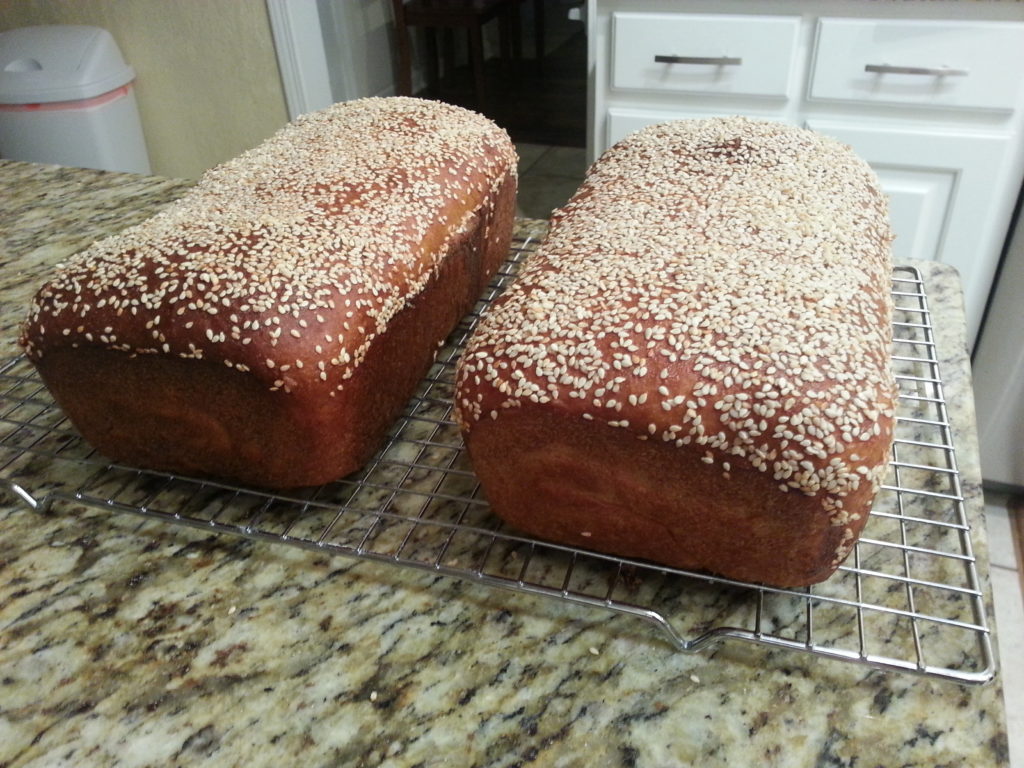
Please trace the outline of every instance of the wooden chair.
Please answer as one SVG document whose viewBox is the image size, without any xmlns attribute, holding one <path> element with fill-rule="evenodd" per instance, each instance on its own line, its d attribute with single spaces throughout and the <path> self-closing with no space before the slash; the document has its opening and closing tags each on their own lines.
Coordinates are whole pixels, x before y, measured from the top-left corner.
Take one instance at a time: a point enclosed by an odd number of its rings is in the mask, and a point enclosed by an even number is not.
<svg viewBox="0 0 1024 768">
<path fill-rule="evenodd" d="M 397 92 L 401 95 L 412 95 L 412 64 L 410 27 L 424 27 L 427 33 L 428 85 L 432 93 L 437 93 L 440 80 L 440 68 L 436 30 L 464 29 L 468 32 L 469 55 L 478 106 L 483 107 L 487 98 L 484 73 L 483 26 L 496 18 L 500 25 L 500 46 L 503 59 L 507 59 L 511 50 L 517 57 L 521 55 L 521 41 L 519 6 L 522 0 L 392 0 L 396 30 L 398 61 Z"/>
</svg>

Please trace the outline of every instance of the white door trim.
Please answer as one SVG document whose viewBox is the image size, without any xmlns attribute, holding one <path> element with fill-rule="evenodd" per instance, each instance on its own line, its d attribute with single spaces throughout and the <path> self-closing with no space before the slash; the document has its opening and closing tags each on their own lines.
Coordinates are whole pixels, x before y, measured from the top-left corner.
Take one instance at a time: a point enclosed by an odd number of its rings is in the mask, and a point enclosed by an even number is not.
<svg viewBox="0 0 1024 768">
<path fill-rule="evenodd" d="M 267 7 L 289 115 L 293 120 L 299 115 L 329 106 L 337 100 L 333 95 L 325 49 L 317 0 L 266 0 Z"/>
</svg>

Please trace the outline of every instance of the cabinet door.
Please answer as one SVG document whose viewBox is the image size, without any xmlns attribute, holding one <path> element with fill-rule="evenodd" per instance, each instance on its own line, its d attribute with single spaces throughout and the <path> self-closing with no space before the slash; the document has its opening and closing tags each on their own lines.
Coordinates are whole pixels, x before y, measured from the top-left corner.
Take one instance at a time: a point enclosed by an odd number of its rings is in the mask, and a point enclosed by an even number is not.
<svg viewBox="0 0 1024 768">
<path fill-rule="evenodd" d="M 960 272 L 966 305 L 968 343 L 973 345 L 1005 237 L 1015 194 L 1009 171 L 1012 154 L 1011 136 L 988 135 L 887 128 L 869 128 L 813 119 L 806 126 L 847 143 L 875 169 L 890 200 L 891 221 L 896 238 L 893 244 L 894 261 L 901 264 L 911 259 L 936 260 L 953 266 Z"/>
<path fill-rule="evenodd" d="M 606 146 L 600 147 L 599 151 L 606 149 L 631 133 L 652 124 L 683 119 L 703 119 L 713 117 L 729 117 L 733 112 L 714 113 L 710 112 L 684 111 L 654 110 L 614 107 L 607 110 L 606 135 Z M 744 115 L 756 119 L 785 121 L 775 115 L 758 115 L 747 109 Z"/>
</svg>

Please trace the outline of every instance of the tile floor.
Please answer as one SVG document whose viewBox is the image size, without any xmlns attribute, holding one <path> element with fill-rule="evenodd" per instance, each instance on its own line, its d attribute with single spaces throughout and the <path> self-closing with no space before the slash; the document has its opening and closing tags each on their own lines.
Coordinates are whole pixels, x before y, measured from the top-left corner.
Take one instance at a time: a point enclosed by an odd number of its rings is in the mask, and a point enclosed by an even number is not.
<svg viewBox="0 0 1024 768">
<path fill-rule="evenodd" d="M 986 492 L 986 518 L 990 556 L 1000 670 L 1006 704 L 1010 749 L 1011 768 L 1024 768 L 1024 593 L 1021 586 L 1024 581 L 1024 568 L 1015 549 L 1007 495 Z"/>
<path fill-rule="evenodd" d="M 587 167 L 585 150 L 581 148 L 519 143 L 517 147 L 520 156 L 519 173 L 518 213 L 521 217 L 547 219 L 553 209 L 564 204 L 579 186 Z"/>
<path fill-rule="evenodd" d="M 1024 595 L 1021 590 L 1024 579 L 1024 564 L 1019 562 L 1014 544 L 1007 496 L 995 493 L 986 493 L 986 519 L 990 549 L 991 575 L 994 596 L 998 649 L 1010 739 L 1011 768 L 1024 768 Z M 519 216 L 547 219 L 553 209 L 565 203 L 579 185 L 587 166 L 585 149 L 519 143 L 517 147 L 520 155 Z"/>
</svg>

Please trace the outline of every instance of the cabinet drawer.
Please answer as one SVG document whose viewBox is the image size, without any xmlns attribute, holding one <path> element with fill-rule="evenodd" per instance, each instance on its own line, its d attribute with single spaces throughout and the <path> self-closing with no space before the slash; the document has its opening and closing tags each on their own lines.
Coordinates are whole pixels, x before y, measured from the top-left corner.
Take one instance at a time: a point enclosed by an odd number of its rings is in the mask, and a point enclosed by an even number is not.
<svg viewBox="0 0 1024 768">
<path fill-rule="evenodd" d="M 814 68 L 809 93 L 810 98 L 960 108 L 1013 109 L 1018 102 L 1024 80 L 1024 23 L 907 20 L 870 20 L 825 18 L 818 21 Z"/>
<path fill-rule="evenodd" d="M 612 87 L 620 89 L 783 97 L 788 95 L 800 19 L 795 17 L 680 14 L 614 13 L 612 17 Z"/>
</svg>

